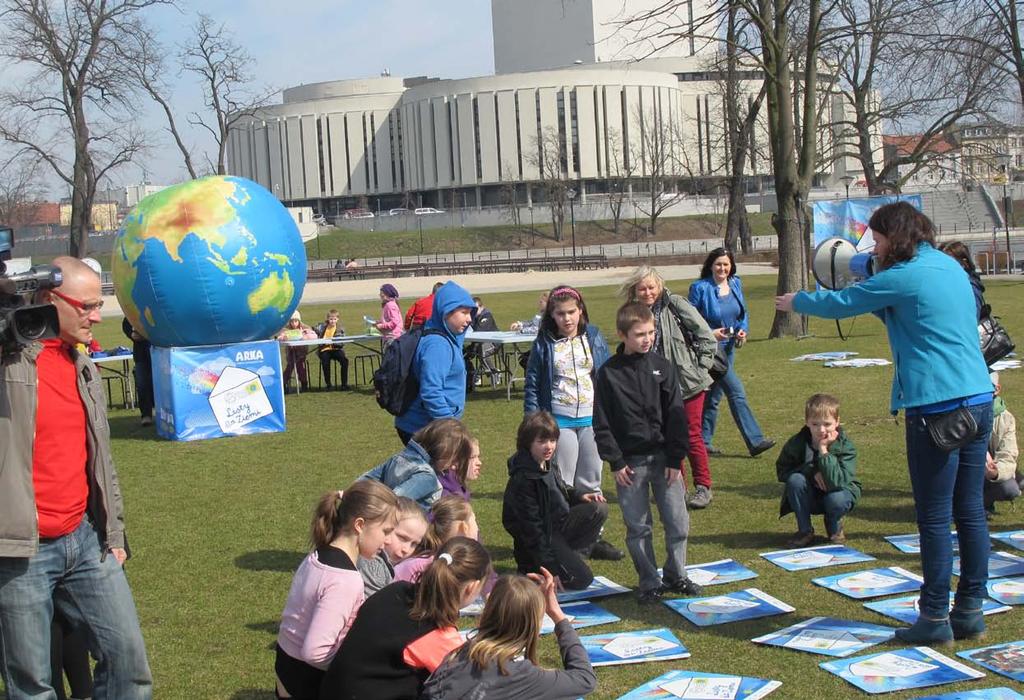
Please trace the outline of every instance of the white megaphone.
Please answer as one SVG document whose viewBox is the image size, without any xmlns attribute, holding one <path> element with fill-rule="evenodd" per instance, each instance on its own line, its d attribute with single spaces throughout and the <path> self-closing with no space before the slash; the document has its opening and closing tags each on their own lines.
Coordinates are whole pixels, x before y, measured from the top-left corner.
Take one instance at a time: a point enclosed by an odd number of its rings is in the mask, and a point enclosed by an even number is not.
<svg viewBox="0 0 1024 700">
<path fill-rule="evenodd" d="M 836 237 L 825 240 L 816 247 L 813 257 L 812 268 L 815 279 L 822 287 L 832 290 L 843 289 L 871 276 L 875 273 L 877 260 L 871 252 L 859 252 L 854 244 L 845 239 Z"/>
</svg>

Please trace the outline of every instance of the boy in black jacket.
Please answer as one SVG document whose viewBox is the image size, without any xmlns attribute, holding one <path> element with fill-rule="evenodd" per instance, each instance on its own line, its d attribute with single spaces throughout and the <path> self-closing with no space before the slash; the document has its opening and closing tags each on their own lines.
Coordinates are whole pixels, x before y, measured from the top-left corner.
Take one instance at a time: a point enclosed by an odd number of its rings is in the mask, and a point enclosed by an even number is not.
<svg viewBox="0 0 1024 700">
<path fill-rule="evenodd" d="M 593 574 L 585 559 L 598 540 L 609 509 L 600 493 L 582 495 L 575 505 L 570 506 L 571 496 L 561 480 L 553 458 L 559 434 L 559 428 L 553 416 L 544 410 L 526 414 L 518 430 L 517 451 L 508 461 L 509 478 L 504 492 L 502 520 L 504 527 L 513 538 L 515 559 L 520 573 L 540 573 L 542 566 L 557 577 L 565 589 L 580 590 L 587 588 L 593 580 Z"/>
<path fill-rule="evenodd" d="M 639 576 L 639 603 L 645 604 L 657 603 L 665 591 L 695 597 L 702 589 L 686 577 L 685 566 L 689 520 L 685 500 L 685 487 L 680 468 L 687 451 L 687 421 L 676 372 L 672 364 L 651 350 L 655 336 L 654 318 L 648 306 L 633 303 L 622 306 L 617 313 L 617 333 L 622 342 L 615 355 L 600 368 L 595 389 L 594 430 L 600 456 L 610 464 L 616 481 L 618 498 L 627 530 L 627 547 Z M 653 546 L 650 490 L 654 496 L 665 533 L 667 556 L 663 577 L 659 575 Z"/>
</svg>

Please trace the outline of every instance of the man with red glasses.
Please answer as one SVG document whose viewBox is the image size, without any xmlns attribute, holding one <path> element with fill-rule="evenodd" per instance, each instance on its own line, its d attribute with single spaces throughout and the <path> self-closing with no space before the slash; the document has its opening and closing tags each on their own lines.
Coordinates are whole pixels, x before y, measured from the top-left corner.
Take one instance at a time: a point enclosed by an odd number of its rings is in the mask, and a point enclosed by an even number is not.
<svg viewBox="0 0 1024 700">
<path fill-rule="evenodd" d="M 111 455 L 104 390 L 96 367 L 74 347 L 92 341 L 92 325 L 101 321 L 101 283 L 98 274 L 76 258 L 61 257 L 52 261 L 64 274 L 60 289 L 39 291 L 36 303 L 53 303 L 59 316 L 60 336 L 0 357 L 0 522 L 0 666 L 9 700 L 33 697 L 53 697 L 50 663 L 50 624 L 56 607 L 75 629 L 83 631 L 96 660 L 94 698 L 127 699 L 152 698 L 152 680 L 135 606 L 122 566 L 128 556 L 119 483 Z"/>
</svg>

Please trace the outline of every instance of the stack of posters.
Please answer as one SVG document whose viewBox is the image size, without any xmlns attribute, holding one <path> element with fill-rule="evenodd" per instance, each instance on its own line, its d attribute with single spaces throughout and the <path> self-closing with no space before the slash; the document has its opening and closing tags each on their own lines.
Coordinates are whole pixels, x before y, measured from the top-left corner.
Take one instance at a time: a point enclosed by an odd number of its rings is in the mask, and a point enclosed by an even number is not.
<svg viewBox="0 0 1024 700">
<path fill-rule="evenodd" d="M 557 598 L 560 603 L 587 600 L 630 592 L 630 589 L 620 585 L 603 576 L 595 576 L 590 586 L 586 589 L 575 591 L 563 591 L 557 594 Z"/>
<path fill-rule="evenodd" d="M 1024 577 L 989 579 L 987 586 L 987 590 L 990 597 L 1000 603 L 1006 605 L 1019 605 L 1024 604 Z"/>
<path fill-rule="evenodd" d="M 877 653 L 841 660 L 822 662 L 820 667 L 836 675 L 869 694 L 885 693 L 959 682 L 982 678 L 985 674 L 968 667 L 927 647 L 915 647 Z"/>
<path fill-rule="evenodd" d="M 952 692 L 947 694 L 922 696 L 917 700 L 1024 700 L 1024 695 L 1005 687 L 996 687 L 956 692 Z"/>
<path fill-rule="evenodd" d="M 886 536 L 885 539 L 900 551 L 909 554 L 920 554 L 920 538 L 917 532 L 912 534 Z M 958 553 L 959 549 L 959 543 L 956 531 L 951 531 L 950 536 L 954 554 Z"/>
<path fill-rule="evenodd" d="M 994 672 L 1020 682 L 1024 683 L 1024 639 L 1011 642 L 989 646 L 977 649 L 958 652 L 959 656 Z"/>
<path fill-rule="evenodd" d="M 619 617 L 596 605 L 587 601 L 569 603 L 560 607 L 574 629 L 579 629 L 621 621 Z M 554 632 L 555 625 L 549 616 L 544 614 L 540 634 L 548 634 Z"/>
<path fill-rule="evenodd" d="M 840 658 L 846 657 L 877 644 L 891 640 L 894 636 L 894 628 L 867 623 L 824 617 L 815 617 L 774 632 L 754 638 L 752 642 Z"/>
<path fill-rule="evenodd" d="M 854 599 L 864 599 L 919 590 L 923 580 L 920 576 L 900 567 L 887 567 L 811 579 L 813 583 Z"/>
<path fill-rule="evenodd" d="M 999 578 L 1013 576 L 1018 576 L 1024 574 L 1024 557 L 1004 552 L 991 552 L 989 560 L 988 571 L 989 578 Z M 960 558 L 956 557 L 953 562 L 953 575 L 960 576 Z"/>
<path fill-rule="evenodd" d="M 749 588 L 742 590 L 717 596 L 686 599 L 664 600 L 664 604 L 697 626 L 704 627 L 794 612 L 793 607 L 755 588 Z"/>
<path fill-rule="evenodd" d="M 753 571 L 732 559 L 725 559 L 709 563 L 689 565 L 685 567 L 686 575 L 696 583 L 702 586 L 712 586 L 756 578 L 758 575 Z"/>
<path fill-rule="evenodd" d="M 844 545 L 824 545 L 815 547 L 781 550 L 764 553 L 759 555 L 772 563 L 788 571 L 797 571 L 869 561 L 876 559 Z"/>
<path fill-rule="evenodd" d="M 602 666 L 639 663 L 688 658 L 691 654 L 678 638 L 667 628 L 628 632 L 616 632 L 580 637 L 593 666 Z"/>
<path fill-rule="evenodd" d="M 917 620 L 919 613 L 918 600 L 919 596 L 913 595 L 902 597 L 882 600 L 865 603 L 864 607 L 907 624 L 912 624 Z M 1008 611 L 1012 608 L 1007 605 L 1002 605 L 987 598 L 983 600 L 982 615 L 989 615 Z M 949 594 L 949 604 L 952 609 L 954 595 L 952 590 Z"/>
<path fill-rule="evenodd" d="M 758 700 L 766 696 L 781 686 L 781 682 L 749 677 L 677 670 L 665 673 L 624 695 L 618 700 L 656 700 L 677 698 L 696 700 Z"/>
<path fill-rule="evenodd" d="M 990 537 L 997 542 L 1019 550 L 1024 550 L 1024 530 L 995 533 L 990 533 Z"/>
</svg>

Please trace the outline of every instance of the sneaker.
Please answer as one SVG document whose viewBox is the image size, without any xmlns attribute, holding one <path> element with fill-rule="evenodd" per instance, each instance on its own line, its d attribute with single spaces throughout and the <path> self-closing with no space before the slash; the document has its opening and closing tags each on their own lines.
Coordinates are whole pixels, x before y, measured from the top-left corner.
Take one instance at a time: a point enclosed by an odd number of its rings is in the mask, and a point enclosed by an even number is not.
<svg viewBox="0 0 1024 700">
<path fill-rule="evenodd" d="M 670 593 L 690 597 L 699 596 L 703 591 L 702 586 L 685 577 L 674 580 L 665 579 L 661 590 L 664 593 Z"/>
<path fill-rule="evenodd" d="M 718 456 L 723 454 L 722 450 L 719 449 L 710 445 L 706 445 L 706 451 L 708 455 Z"/>
<path fill-rule="evenodd" d="M 787 541 L 787 545 L 794 548 L 799 548 L 806 547 L 812 544 L 814 540 L 815 534 L 814 530 L 812 529 L 808 531 L 799 531 Z"/>
<path fill-rule="evenodd" d="M 712 502 L 712 493 L 709 487 L 702 485 L 697 485 L 694 490 L 689 496 L 687 500 L 687 507 L 694 509 L 702 509 L 707 507 Z"/>
<path fill-rule="evenodd" d="M 829 536 L 829 542 L 832 544 L 843 544 L 846 542 L 846 538 L 844 530 L 841 524 L 839 530 Z"/>
<path fill-rule="evenodd" d="M 149 426 L 153 425 L 153 418 L 150 416 L 143 416 L 140 422 L 141 426 Z"/>
<path fill-rule="evenodd" d="M 775 446 L 776 442 L 770 439 L 766 439 L 761 442 L 750 449 L 750 453 L 751 457 L 755 457 Z"/>
<path fill-rule="evenodd" d="M 662 591 L 660 588 L 646 591 L 641 591 L 637 596 L 637 603 L 642 606 L 655 605 L 662 602 Z"/>
<path fill-rule="evenodd" d="M 601 539 L 596 542 L 592 548 L 590 554 L 590 559 L 597 560 L 618 561 L 624 558 L 624 552 L 605 540 Z"/>
</svg>

